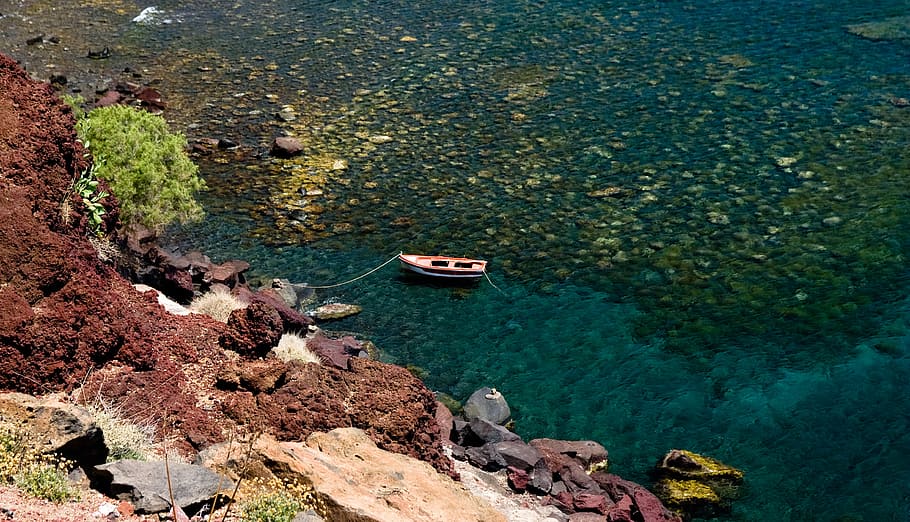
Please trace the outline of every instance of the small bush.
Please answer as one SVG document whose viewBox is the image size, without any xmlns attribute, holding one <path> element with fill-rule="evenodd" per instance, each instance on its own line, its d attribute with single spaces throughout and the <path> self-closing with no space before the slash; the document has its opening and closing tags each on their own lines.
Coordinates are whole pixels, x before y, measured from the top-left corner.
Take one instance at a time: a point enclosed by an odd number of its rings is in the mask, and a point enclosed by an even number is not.
<svg viewBox="0 0 910 522">
<path fill-rule="evenodd" d="M 324 503 L 313 490 L 311 486 L 301 484 L 297 482 L 284 483 L 274 480 L 269 482 L 257 484 L 258 492 L 241 504 L 240 509 L 241 522 L 291 522 L 297 513 L 306 511 L 311 509 L 325 519 L 327 510 Z"/>
<path fill-rule="evenodd" d="M 59 460 L 52 457 L 44 456 L 22 466 L 21 470 L 14 476 L 14 484 L 29 496 L 47 500 L 59 504 L 78 497 L 78 493 L 69 483 L 67 477 L 67 469 L 69 464 L 63 460 Z"/>
<path fill-rule="evenodd" d="M 311 362 L 319 364 L 321 360 L 318 355 L 307 347 L 305 338 L 296 333 L 286 333 L 282 335 L 277 346 L 272 350 L 275 355 L 284 362 L 288 362 L 293 360 L 300 361 L 307 363 Z"/>
<path fill-rule="evenodd" d="M 203 314 L 226 324 L 232 311 L 244 308 L 248 305 L 224 288 L 219 287 L 214 290 L 206 293 L 194 299 L 189 306 L 189 309 L 194 312 Z"/>
<path fill-rule="evenodd" d="M 165 119 L 142 110 L 120 105 L 96 108 L 77 121 L 76 129 L 80 138 L 92 154 L 97 177 L 108 182 L 111 190 L 120 202 L 121 218 L 124 224 L 138 223 L 156 231 L 175 221 L 183 223 L 201 219 L 203 211 L 194 198 L 195 193 L 206 188 L 204 182 L 197 174 L 198 169 L 186 153 L 187 143 L 185 135 L 170 132 Z"/>
<path fill-rule="evenodd" d="M 17 486 L 27 495 L 59 503 L 78 498 L 78 492 L 70 486 L 67 480 L 67 471 L 71 464 L 65 460 L 54 455 L 44 455 L 31 443 L 33 439 L 27 431 L 25 425 L 14 425 L 3 421 L 0 425 L 0 482 Z"/>
</svg>

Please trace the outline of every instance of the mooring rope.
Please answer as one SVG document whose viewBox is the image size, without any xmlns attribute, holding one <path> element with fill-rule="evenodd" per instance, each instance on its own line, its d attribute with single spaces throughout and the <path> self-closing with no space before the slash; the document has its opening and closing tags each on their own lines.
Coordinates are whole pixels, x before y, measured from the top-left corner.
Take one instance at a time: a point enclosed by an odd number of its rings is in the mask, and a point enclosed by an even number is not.
<svg viewBox="0 0 910 522">
<path fill-rule="evenodd" d="M 320 289 L 324 289 L 333 288 L 349 284 L 363 278 L 368 276 L 377 271 L 398 258 L 400 253 L 394 256 L 380 265 L 361 275 L 354 278 L 350 280 L 335 284 L 329 285 L 324 285 L 316 286 L 305 284 L 306 288 Z"/>
<path fill-rule="evenodd" d="M 483 273 L 486 279 L 490 284 L 491 286 L 501 293 L 501 294 L 506 295 L 504 291 L 503 291 L 497 286 L 493 283 L 487 272 L 485 268 L 484 267 Z"/>
</svg>

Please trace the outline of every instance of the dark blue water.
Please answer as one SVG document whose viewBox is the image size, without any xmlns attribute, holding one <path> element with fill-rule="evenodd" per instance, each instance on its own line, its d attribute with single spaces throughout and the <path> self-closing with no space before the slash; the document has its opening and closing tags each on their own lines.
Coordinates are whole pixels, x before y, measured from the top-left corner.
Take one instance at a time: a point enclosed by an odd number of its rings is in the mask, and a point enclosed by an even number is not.
<svg viewBox="0 0 910 522">
<path fill-rule="evenodd" d="M 746 471 L 746 492 L 734 507 L 734 520 L 908 520 L 910 507 L 910 279 L 907 266 L 910 234 L 910 111 L 893 100 L 910 97 L 910 40 L 898 38 L 869 39 L 850 33 L 845 27 L 910 14 L 907 1 L 852 2 L 818 1 L 502 2 L 249 2 L 239 0 L 229 10 L 209 2 L 165 2 L 158 6 L 183 21 L 160 27 L 123 26 L 120 52 L 141 56 L 169 87 L 173 120 L 193 135 L 226 134 L 249 147 L 263 147 L 283 132 L 299 137 L 308 151 L 300 160 L 202 160 L 201 169 L 212 190 L 202 196 L 210 217 L 199 225 L 171 231 L 173 243 L 198 246 L 217 259 L 241 257 L 253 262 L 253 276 L 325 284 L 351 279 L 402 251 L 488 258 L 493 282 L 466 289 L 415 284 L 390 266 L 352 285 L 320 293 L 320 299 L 359 303 L 364 313 L 330 327 L 358 332 L 377 343 L 385 360 L 423 368 L 429 387 L 462 400 L 479 386 L 496 386 L 510 402 L 521 436 L 596 439 L 609 449 L 614 472 L 647 483 L 647 469 L 670 448 L 685 448 L 721 459 Z M 284 108 L 297 118 L 283 124 L 273 116 Z"/>
</svg>

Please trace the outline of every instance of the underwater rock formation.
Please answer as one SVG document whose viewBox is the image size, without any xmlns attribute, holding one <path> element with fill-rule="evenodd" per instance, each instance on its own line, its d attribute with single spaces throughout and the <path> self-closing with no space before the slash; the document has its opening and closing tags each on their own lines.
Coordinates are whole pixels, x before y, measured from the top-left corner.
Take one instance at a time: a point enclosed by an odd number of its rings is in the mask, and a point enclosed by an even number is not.
<svg viewBox="0 0 910 522">
<path fill-rule="evenodd" d="M 651 474 L 656 479 L 655 492 L 668 507 L 689 517 L 713 517 L 731 512 L 731 501 L 739 497 L 739 489 L 743 482 L 743 472 L 714 459 L 688 451 L 674 449 L 667 453 L 657 464 Z"/>
</svg>

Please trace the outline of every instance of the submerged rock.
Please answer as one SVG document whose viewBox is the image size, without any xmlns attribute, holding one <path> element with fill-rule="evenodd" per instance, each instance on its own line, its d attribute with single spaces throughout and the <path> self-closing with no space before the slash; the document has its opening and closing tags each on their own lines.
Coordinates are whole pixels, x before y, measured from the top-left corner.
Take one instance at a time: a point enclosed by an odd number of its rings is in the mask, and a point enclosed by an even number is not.
<svg viewBox="0 0 910 522">
<path fill-rule="evenodd" d="M 731 501 L 739 497 L 739 489 L 743 481 L 743 472 L 714 459 L 684 450 L 671 450 L 658 463 L 652 473 L 656 480 L 655 492 L 669 508 L 685 514 L 689 517 L 714 517 L 731 511 Z"/>
<path fill-rule="evenodd" d="M 331 303 L 319 307 L 308 314 L 319 320 L 330 320 L 339 319 L 360 313 L 362 310 L 362 306 L 351 304 L 335 303 Z"/>
<path fill-rule="evenodd" d="M 910 38 L 910 16 L 896 16 L 877 21 L 851 25 L 846 26 L 847 31 L 855 35 L 872 40 L 889 40 Z"/>
<path fill-rule="evenodd" d="M 291 137 L 278 137 L 273 142 L 271 149 L 271 154 L 276 157 L 283 158 L 289 158 L 300 154 L 304 148 L 298 139 Z"/>
</svg>

